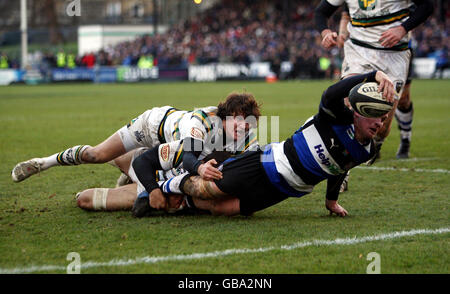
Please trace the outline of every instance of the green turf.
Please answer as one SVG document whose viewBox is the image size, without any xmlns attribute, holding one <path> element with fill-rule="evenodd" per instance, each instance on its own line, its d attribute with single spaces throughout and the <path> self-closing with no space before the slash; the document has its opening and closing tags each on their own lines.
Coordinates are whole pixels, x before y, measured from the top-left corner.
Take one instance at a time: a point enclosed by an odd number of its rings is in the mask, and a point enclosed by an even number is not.
<svg viewBox="0 0 450 294">
<path fill-rule="evenodd" d="M 350 212 L 347 218 L 329 217 L 324 207 L 325 184 L 320 184 L 313 193 L 300 199 L 293 198 L 258 213 L 251 217 L 163 216 L 141 219 L 133 219 L 128 212 L 101 213 L 86 212 L 76 207 L 75 193 L 93 187 L 112 187 L 120 173 L 109 165 L 90 165 L 53 168 L 18 184 L 11 181 L 10 172 L 16 163 L 30 158 L 46 156 L 79 144 L 97 144 L 145 110 L 155 106 L 170 105 L 183 109 L 215 104 L 233 90 L 252 92 L 262 104 L 262 115 L 280 117 L 280 140 L 287 138 L 310 116 L 317 111 L 321 93 L 332 81 L 282 82 L 271 84 L 257 82 L 121 84 L 110 85 L 74 84 L 0 87 L 0 233 L 0 270 L 50 265 L 67 266 L 66 256 L 70 252 L 79 252 L 82 262 L 108 262 L 114 259 L 133 259 L 148 256 L 157 257 L 238 249 L 268 248 L 315 240 L 333 240 L 337 238 L 361 237 L 415 229 L 449 228 L 450 154 L 450 83 L 446 81 L 413 81 L 412 92 L 415 109 L 414 131 L 411 155 L 415 160 L 399 161 L 395 159 L 399 133 L 394 122 L 391 134 L 383 146 L 382 159 L 374 167 L 393 167 L 409 169 L 404 171 L 353 169 L 349 192 L 340 196 L 340 203 Z M 106 266 L 81 269 L 84 273 L 365 273 L 369 262 L 365 258 L 370 251 L 381 254 L 381 273 L 450 273 L 449 233 L 430 235 L 421 235 L 349 245 L 311 246 L 287 251 L 278 249 L 259 253 L 236 254 L 222 257 L 121 266 Z M 440 168 L 447 173 L 428 172 Z M 63 273 L 62 269 L 42 272 Z"/>
</svg>

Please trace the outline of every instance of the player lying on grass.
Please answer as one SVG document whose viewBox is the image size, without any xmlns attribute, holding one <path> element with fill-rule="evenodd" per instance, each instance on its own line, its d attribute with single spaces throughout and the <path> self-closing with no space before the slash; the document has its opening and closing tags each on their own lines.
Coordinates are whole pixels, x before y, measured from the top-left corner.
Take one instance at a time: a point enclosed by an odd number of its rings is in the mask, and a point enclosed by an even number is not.
<svg viewBox="0 0 450 294">
<path fill-rule="evenodd" d="M 255 144 L 256 137 L 245 122 L 238 121 L 237 117 L 250 118 L 254 126 L 260 114 L 259 106 L 251 93 L 231 93 L 217 108 L 212 106 L 191 111 L 180 111 L 170 106 L 156 107 L 145 112 L 120 129 L 103 142 L 94 147 L 87 145 L 78 145 L 44 158 L 34 158 L 17 164 L 12 171 L 12 178 L 15 182 L 19 182 L 39 172 L 55 166 L 70 166 L 88 163 L 103 163 L 110 162 L 129 151 L 141 147 L 152 147 L 169 142 L 177 141 L 181 139 L 195 143 L 195 147 L 185 151 L 182 149 L 170 150 L 178 155 L 173 165 L 178 166 L 183 159 L 185 169 L 191 173 L 198 174 L 206 180 L 217 179 L 221 177 L 221 172 L 213 167 L 214 161 L 202 163 L 198 160 L 206 156 L 218 145 L 236 152 L 242 152 L 245 148 Z M 163 203 L 164 197 L 156 195 L 152 200 L 157 208 Z M 228 124 L 238 126 L 235 128 L 224 128 L 220 127 L 227 118 Z M 219 137 L 223 139 L 219 141 L 211 142 Z M 182 152 L 185 156 L 180 156 Z"/>
<path fill-rule="evenodd" d="M 362 82 L 378 82 L 380 91 L 388 102 L 393 102 L 395 90 L 392 81 L 382 71 L 375 71 L 370 73 L 351 77 L 332 85 L 323 93 L 318 114 L 307 120 L 305 124 L 284 142 L 267 144 L 260 150 L 247 152 L 227 160 L 220 167 L 223 177 L 212 181 L 205 180 L 198 176 L 190 174 L 182 174 L 159 185 L 155 178 L 155 171 L 163 168 L 164 163 L 159 154 L 160 146 L 154 147 L 136 158 L 132 164 L 138 178 L 148 193 L 161 189 L 166 193 L 173 193 L 189 195 L 198 209 L 208 210 L 215 214 L 234 215 L 248 215 L 276 204 L 290 197 L 300 197 L 312 192 L 314 186 L 327 179 L 326 207 L 330 212 L 345 217 L 348 212 L 338 204 L 339 188 L 348 170 L 372 158 L 375 154 L 374 136 L 382 126 L 386 116 L 375 118 L 364 117 L 346 107 L 344 101 L 353 87 Z M 140 201 L 138 196 L 133 209 L 141 215 L 147 215 L 142 211 L 150 209 L 147 201 Z"/>
</svg>

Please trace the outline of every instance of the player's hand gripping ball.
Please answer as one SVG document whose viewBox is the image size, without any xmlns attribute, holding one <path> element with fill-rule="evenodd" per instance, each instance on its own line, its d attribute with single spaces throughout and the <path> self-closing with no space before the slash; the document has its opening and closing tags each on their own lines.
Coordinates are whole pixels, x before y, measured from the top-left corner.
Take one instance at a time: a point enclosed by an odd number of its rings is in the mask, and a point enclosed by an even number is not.
<svg viewBox="0 0 450 294">
<path fill-rule="evenodd" d="M 359 114 L 365 117 L 374 118 L 381 117 L 388 113 L 393 107 L 393 103 L 386 101 L 381 92 L 378 92 L 378 84 L 374 82 L 368 82 L 366 83 L 361 83 L 357 85 L 352 88 L 349 94 L 349 101 L 353 109 Z"/>
</svg>

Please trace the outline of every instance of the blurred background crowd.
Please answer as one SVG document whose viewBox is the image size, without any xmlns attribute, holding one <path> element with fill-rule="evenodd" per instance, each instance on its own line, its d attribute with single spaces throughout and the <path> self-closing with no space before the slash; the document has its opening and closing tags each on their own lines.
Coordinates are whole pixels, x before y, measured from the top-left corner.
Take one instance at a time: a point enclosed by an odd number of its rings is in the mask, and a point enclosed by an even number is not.
<svg viewBox="0 0 450 294">
<path fill-rule="evenodd" d="M 342 60 L 342 52 L 338 48 L 328 51 L 322 48 L 320 34 L 314 27 L 314 10 L 319 1 L 303 1 L 299 0 L 289 1 L 290 5 L 288 10 L 277 1 L 238 1 L 222 0 L 200 14 L 178 22 L 171 25 L 166 33 L 143 35 L 132 41 L 128 41 L 80 56 L 73 52 L 64 51 L 55 46 L 53 50 L 44 51 L 38 50 L 31 52 L 31 58 L 38 61 L 49 67 L 65 67 L 65 68 L 124 65 L 142 67 L 185 68 L 193 64 L 204 64 L 220 62 L 229 62 L 247 64 L 254 62 L 270 62 L 272 71 L 279 77 L 282 63 L 289 60 L 292 65 L 292 70 L 289 75 L 282 78 L 330 78 L 338 76 Z M 432 18 L 412 32 L 412 46 L 416 57 L 431 57 L 437 59 L 437 67 L 448 67 L 448 50 L 450 46 L 449 32 L 450 26 L 450 13 L 448 1 L 443 1 L 445 14 L 436 9 Z M 0 57 L 0 68 L 16 68 L 20 65 L 17 59 L 2 53 Z M 330 26 L 338 29 L 340 10 L 330 19 Z"/>
</svg>

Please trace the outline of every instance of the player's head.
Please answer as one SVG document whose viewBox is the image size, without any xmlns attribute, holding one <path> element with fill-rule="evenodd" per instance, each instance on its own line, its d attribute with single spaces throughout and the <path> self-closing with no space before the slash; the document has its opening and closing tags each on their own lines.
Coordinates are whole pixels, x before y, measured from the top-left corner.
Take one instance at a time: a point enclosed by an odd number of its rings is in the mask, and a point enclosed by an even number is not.
<svg viewBox="0 0 450 294">
<path fill-rule="evenodd" d="M 259 106 L 254 97 L 251 93 L 238 93 L 234 92 L 227 96 L 226 100 L 218 105 L 218 110 L 217 115 L 222 121 L 224 129 L 228 137 L 238 140 L 238 138 L 244 135 L 251 127 L 255 127 L 260 115 L 260 111 Z"/>
<path fill-rule="evenodd" d="M 354 118 L 355 136 L 359 142 L 364 143 L 374 138 L 377 133 L 382 127 L 385 119 L 386 119 L 387 115 L 381 117 L 375 118 L 370 118 L 362 116 L 355 111 L 353 113 Z"/>
</svg>

